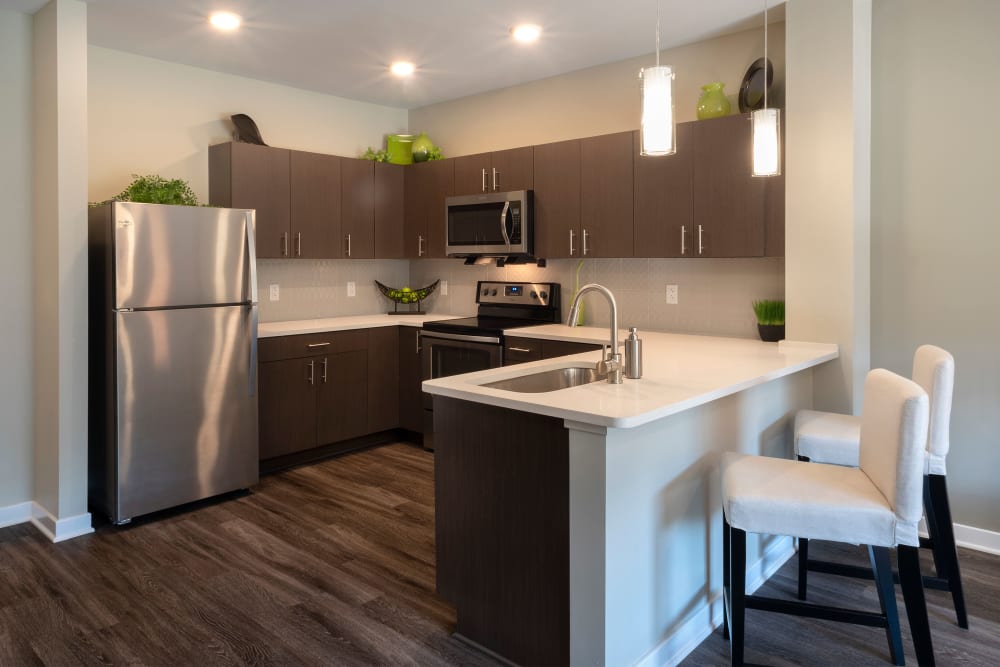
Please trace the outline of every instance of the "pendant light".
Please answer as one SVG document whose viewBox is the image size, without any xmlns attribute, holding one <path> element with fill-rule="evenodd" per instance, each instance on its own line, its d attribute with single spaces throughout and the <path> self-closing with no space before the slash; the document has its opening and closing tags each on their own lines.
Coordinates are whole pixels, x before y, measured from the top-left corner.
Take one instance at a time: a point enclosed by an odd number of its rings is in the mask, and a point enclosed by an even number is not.
<svg viewBox="0 0 1000 667">
<path fill-rule="evenodd" d="M 764 89 L 763 108 L 752 112 L 751 116 L 752 124 L 753 165 L 752 176 L 759 177 L 776 176 L 781 174 L 780 153 L 780 110 L 768 108 L 767 103 L 768 77 L 767 68 L 771 65 L 767 59 L 768 31 L 767 18 L 768 6 L 765 0 L 764 5 L 764 70 L 763 85 Z"/>
<path fill-rule="evenodd" d="M 659 60 L 660 44 L 660 8 L 657 0 L 656 43 L 656 67 L 640 69 L 641 96 L 640 156 L 657 156 L 674 154 L 676 149 L 672 86 L 674 75 L 671 66 L 660 66 Z"/>
</svg>

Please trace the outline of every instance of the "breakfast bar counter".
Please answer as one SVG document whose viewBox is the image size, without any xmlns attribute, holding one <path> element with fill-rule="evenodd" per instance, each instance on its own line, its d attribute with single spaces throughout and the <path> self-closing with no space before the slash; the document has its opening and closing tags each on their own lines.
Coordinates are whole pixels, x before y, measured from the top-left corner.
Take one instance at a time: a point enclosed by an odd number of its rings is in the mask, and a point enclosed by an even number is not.
<svg viewBox="0 0 1000 667">
<path fill-rule="evenodd" d="M 721 622 L 721 512 L 718 460 L 725 450 L 789 458 L 791 422 L 796 410 L 812 407 L 812 368 L 838 356 L 836 345 L 792 342 L 766 343 L 754 340 L 644 332 L 643 378 L 613 385 L 600 381 L 551 392 L 523 393 L 482 386 L 488 383 L 557 368 L 594 365 L 599 354 L 592 352 L 423 382 L 424 391 L 434 395 L 435 469 L 438 592 L 457 608 L 456 634 L 519 664 L 653 665 L 676 664 Z M 793 553 L 790 538 L 767 537 L 748 545 L 748 586 L 762 581 Z M 606 342 L 608 330 L 547 325 L 505 334 L 590 342 Z"/>
</svg>

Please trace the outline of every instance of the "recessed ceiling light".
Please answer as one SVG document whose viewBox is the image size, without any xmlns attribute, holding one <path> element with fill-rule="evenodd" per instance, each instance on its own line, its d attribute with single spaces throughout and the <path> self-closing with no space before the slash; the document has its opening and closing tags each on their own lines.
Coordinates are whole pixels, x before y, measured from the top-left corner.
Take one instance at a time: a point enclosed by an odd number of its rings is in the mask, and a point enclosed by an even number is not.
<svg viewBox="0 0 1000 667">
<path fill-rule="evenodd" d="M 533 24 L 523 24 L 515 27 L 510 31 L 515 40 L 526 43 L 534 42 L 539 38 L 541 31 L 541 27 Z"/>
<path fill-rule="evenodd" d="M 391 64 L 390 70 L 394 75 L 402 77 L 411 76 L 415 70 L 415 66 L 413 63 L 404 61 L 398 61 Z"/>
<path fill-rule="evenodd" d="M 241 25 L 241 17 L 231 12 L 220 11 L 210 15 L 209 20 L 212 25 L 220 30 L 229 31 L 235 30 Z"/>
</svg>

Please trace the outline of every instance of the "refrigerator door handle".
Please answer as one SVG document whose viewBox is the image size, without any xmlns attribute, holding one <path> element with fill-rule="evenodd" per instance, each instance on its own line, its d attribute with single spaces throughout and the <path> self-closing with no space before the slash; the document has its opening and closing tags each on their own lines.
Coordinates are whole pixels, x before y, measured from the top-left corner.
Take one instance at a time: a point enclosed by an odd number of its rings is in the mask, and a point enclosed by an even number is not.
<svg viewBox="0 0 1000 667">
<path fill-rule="evenodd" d="M 257 376 L 258 342 L 258 305 L 255 303 L 250 305 L 249 324 L 250 348 L 249 355 L 249 395 L 254 396 L 256 392 Z"/>
<path fill-rule="evenodd" d="M 255 214 L 253 210 L 246 213 L 246 240 L 249 280 L 248 291 L 249 301 L 252 305 L 258 303 L 257 275 L 256 266 L 255 233 Z M 256 325 L 254 325 L 254 333 L 256 333 Z M 256 308 L 255 310 L 255 319 L 256 317 Z"/>
</svg>

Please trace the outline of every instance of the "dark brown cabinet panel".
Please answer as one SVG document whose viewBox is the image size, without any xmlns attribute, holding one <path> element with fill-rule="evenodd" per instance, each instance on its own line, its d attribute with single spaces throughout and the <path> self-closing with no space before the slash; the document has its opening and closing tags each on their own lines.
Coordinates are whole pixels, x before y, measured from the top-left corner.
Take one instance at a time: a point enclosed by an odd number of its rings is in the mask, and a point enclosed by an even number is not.
<svg viewBox="0 0 1000 667">
<path fill-rule="evenodd" d="M 399 326 L 399 347 L 398 366 L 399 388 L 399 425 L 403 428 L 413 432 L 420 433 L 423 429 L 423 413 L 421 383 L 421 373 L 418 344 L 419 340 L 419 328 L 407 326 Z"/>
<path fill-rule="evenodd" d="M 637 257 L 692 257 L 692 177 L 693 123 L 683 123 L 676 126 L 677 153 L 669 156 L 640 156 L 639 131 L 633 132 L 635 204 L 634 211 L 634 232 L 633 255 Z"/>
<path fill-rule="evenodd" d="M 694 226 L 692 233 L 692 246 L 698 257 L 751 257 L 764 255 L 764 216 L 766 179 L 752 177 L 751 125 L 747 114 L 694 122 L 693 181 L 693 204 Z"/>
<path fill-rule="evenodd" d="M 600 350 L 603 346 L 599 344 L 564 341 L 548 340 L 542 340 L 542 358 L 546 359 L 592 351 Z M 597 358 L 593 359 L 596 363 Z"/>
<path fill-rule="evenodd" d="M 339 244 L 341 224 L 341 157 L 298 151 L 290 151 L 290 209 L 291 231 L 289 254 L 295 257 L 312 258 L 331 258 L 339 256 Z"/>
<path fill-rule="evenodd" d="M 259 364 L 259 447 L 261 460 L 309 449 L 317 445 L 316 434 L 315 361 L 309 358 L 298 358 Z"/>
<path fill-rule="evenodd" d="M 581 194 L 580 162 L 581 152 L 580 139 L 535 146 L 533 151 L 535 224 L 535 254 L 539 257 L 549 258 L 578 257 L 583 256 L 580 236 Z"/>
<path fill-rule="evenodd" d="M 489 153 L 483 153 L 454 158 L 454 194 L 459 195 L 479 194 L 492 191 L 490 178 L 491 166 L 491 157 Z"/>
<path fill-rule="evenodd" d="M 454 159 L 423 162 L 407 167 L 404 181 L 405 201 L 404 224 L 404 249 L 408 258 L 417 258 L 421 257 L 440 258 L 445 256 L 446 215 L 445 208 L 445 199 L 454 192 Z"/>
<path fill-rule="evenodd" d="M 520 337 L 507 336 L 504 340 L 503 361 L 504 366 L 519 364 L 542 359 L 542 341 L 536 339 Z"/>
<path fill-rule="evenodd" d="M 368 382 L 368 398 L 367 402 L 368 416 L 367 432 L 372 433 L 395 428 L 399 425 L 399 327 L 381 327 L 368 330 L 367 372 Z"/>
<path fill-rule="evenodd" d="M 367 353 L 363 352 L 327 354 L 317 362 L 317 418 L 316 423 L 317 441 L 321 444 L 333 443 L 367 434 L 368 396 L 367 388 L 368 380 Z"/>
<path fill-rule="evenodd" d="M 374 162 L 369 160 L 346 158 L 340 158 L 342 165 L 341 189 L 342 197 L 342 257 L 354 259 L 369 259 L 374 257 Z"/>
<path fill-rule="evenodd" d="M 290 150 L 243 143 L 230 142 L 209 147 L 209 203 L 216 206 L 255 209 L 257 257 L 265 258 L 290 257 Z"/>
<path fill-rule="evenodd" d="M 491 156 L 492 166 L 488 178 L 492 191 L 512 191 L 533 189 L 534 183 L 533 146 L 524 147 L 493 152 Z"/>
<path fill-rule="evenodd" d="M 587 257 L 631 257 L 633 252 L 633 140 L 631 131 L 582 139 L 580 143 L 580 197 L 581 253 Z"/>
<path fill-rule="evenodd" d="M 766 188 L 765 209 L 765 256 L 772 257 L 783 257 L 785 253 L 785 192 L 784 175 L 767 178 Z"/>
<path fill-rule="evenodd" d="M 374 163 L 374 257 L 378 259 L 398 259 L 404 257 L 404 166 L 386 163 Z"/>
</svg>

